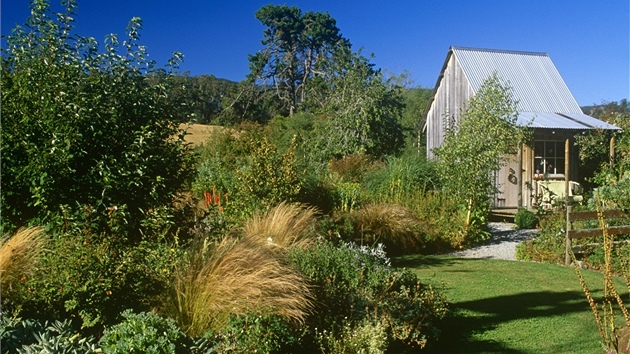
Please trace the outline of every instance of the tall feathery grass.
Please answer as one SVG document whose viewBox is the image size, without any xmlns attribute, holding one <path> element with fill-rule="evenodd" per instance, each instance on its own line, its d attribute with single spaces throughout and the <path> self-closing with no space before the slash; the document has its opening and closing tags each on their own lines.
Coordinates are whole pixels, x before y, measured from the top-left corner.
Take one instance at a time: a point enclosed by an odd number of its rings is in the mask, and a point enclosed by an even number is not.
<svg viewBox="0 0 630 354">
<path fill-rule="evenodd" d="M 275 314 L 297 323 L 303 322 L 313 306 L 311 291 L 303 277 L 279 257 L 276 247 L 265 247 L 264 244 L 270 244 L 286 246 L 307 244 L 306 237 L 301 233 L 307 233 L 313 221 L 313 210 L 282 204 L 263 216 L 255 217 L 245 224 L 243 237 L 227 236 L 218 244 L 214 245 L 207 242 L 198 242 L 189 250 L 189 259 L 176 273 L 171 289 L 167 294 L 163 302 L 163 313 L 174 319 L 187 334 L 193 336 L 200 336 L 209 330 L 220 330 L 227 326 L 231 315 L 242 316 L 252 313 Z M 267 238 L 272 238 L 273 242 L 268 242 Z"/>
<path fill-rule="evenodd" d="M 37 260 L 44 248 L 44 228 L 40 227 L 29 227 L 27 228 L 21 228 L 12 236 L 4 238 L 0 244 L 0 284 L 3 298 L 12 290 L 16 282 L 27 277 L 32 274 Z"/>
<path fill-rule="evenodd" d="M 354 217 L 355 223 L 360 231 L 360 239 L 355 241 L 374 244 L 379 243 L 383 243 L 390 254 L 399 254 L 413 252 L 420 250 L 424 245 L 425 241 L 421 232 L 422 224 L 420 220 L 414 216 L 413 212 L 402 206 L 394 204 L 372 204 L 364 207 L 359 210 Z"/>
<path fill-rule="evenodd" d="M 315 209 L 293 204 L 289 204 L 284 202 L 264 214 L 256 214 L 243 225 L 243 238 L 258 244 L 280 249 L 279 250 L 296 247 L 307 247 L 313 244 L 314 240 L 314 231 L 317 213 Z"/>
</svg>

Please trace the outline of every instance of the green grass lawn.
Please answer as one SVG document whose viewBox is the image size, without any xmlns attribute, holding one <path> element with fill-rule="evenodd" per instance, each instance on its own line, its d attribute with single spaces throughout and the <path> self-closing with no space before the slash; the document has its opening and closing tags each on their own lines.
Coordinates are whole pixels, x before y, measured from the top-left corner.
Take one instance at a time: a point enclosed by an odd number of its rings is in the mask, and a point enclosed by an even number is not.
<svg viewBox="0 0 630 354">
<path fill-rule="evenodd" d="M 464 259 L 441 256 L 414 256 L 396 258 L 396 265 L 414 269 L 423 283 L 430 283 L 442 289 L 451 304 L 451 314 L 439 325 L 443 332 L 438 342 L 423 352 L 434 353 L 579 353 L 604 353 L 594 317 L 573 268 L 541 263 L 484 259 Z M 582 271 L 591 292 L 598 299 L 602 297 L 603 278 L 601 274 L 591 271 Z M 615 284 L 622 295 L 623 300 L 630 304 L 625 283 L 619 279 Z"/>
</svg>

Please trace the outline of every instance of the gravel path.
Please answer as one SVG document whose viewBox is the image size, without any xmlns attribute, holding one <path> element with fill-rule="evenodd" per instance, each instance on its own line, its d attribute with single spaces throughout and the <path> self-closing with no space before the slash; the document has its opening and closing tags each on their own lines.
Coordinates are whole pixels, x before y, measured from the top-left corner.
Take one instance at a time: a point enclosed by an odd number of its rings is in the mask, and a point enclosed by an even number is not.
<svg viewBox="0 0 630 354">
<path fill-rule="evenodd" d="M 511 260 L 516 260 L 515 253 L 516 245 L 522 241 L 529 238 L 537 233 L 537 229 L 514 230 L 515 223 L 504 223 L 492 222 L 487 225 L 493 236 L 485 244 L 474 248 L 455 252 L 449 254 L 457 257 L 468 258 L 487 258 Z"/>
</svg>

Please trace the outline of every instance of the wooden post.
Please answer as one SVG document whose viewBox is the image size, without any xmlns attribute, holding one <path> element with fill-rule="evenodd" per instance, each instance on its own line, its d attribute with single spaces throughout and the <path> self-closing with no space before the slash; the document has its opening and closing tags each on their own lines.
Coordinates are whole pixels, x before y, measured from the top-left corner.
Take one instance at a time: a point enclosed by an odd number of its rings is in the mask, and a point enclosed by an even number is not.
<svg viewBox="0 0 630 354">
<path fill-rule="evenodd" d="M 565 144 L 565 197 L 566 215 L 566 219 L 565 256 L 565 265 L 571 265 L 571 259 L 570 254 L 572 246 L 572 242 L 569 236 L 569 232 L 571 228 L 571 224 L 569 216 L 572 208 L 570 204 L 569 193 L 570 192 L 569 175 L 570 167 L 569 169 L 570 146 L 570 139 L 566 139 Z"/>
<path fill-rule="evenodd" d="M 615 143 L 615 139 L 614 135 L 613 135 L 610 140 L 609 154 L 610 160 L 610 166 L 611 168 L 614 167 L 615 161 L 615 152 L 614 147 Z"/>
<path fill-rule="evenodd" d="M 527 206 L 523 204 L 523 148 L 524 144 L 520 144 L 517 155 L 517 167 L 518 171 L 517 171 L 516 175 L 518 179 L 518 199 L 517 203 L 519 207 Z"/>
</svg>

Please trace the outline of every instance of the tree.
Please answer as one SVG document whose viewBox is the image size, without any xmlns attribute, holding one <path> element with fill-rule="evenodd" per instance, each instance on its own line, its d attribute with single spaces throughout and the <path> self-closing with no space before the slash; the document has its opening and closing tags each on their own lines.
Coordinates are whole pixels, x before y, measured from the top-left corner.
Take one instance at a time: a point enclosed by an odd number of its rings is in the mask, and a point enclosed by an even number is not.
<svg viewBox="0 0 630 354">
<path fill-rule="evenodd" d="M 342 37 L 334 19 L 327 13 L 308 12 L 304 13 L 296 7 L 273 5 L 265 5 L 254 14 L 266 28 L 262 42 L 265 48 L 253 55 L 249 56 L 250 68 L 251 72 L 248 79 L 260 86 L 272 89 L 290 115 L 294 113 L 297 108 L 306 98 L 310 89 L 309 84 L 314 77 L 321 76 L 326 73 L 329 60 L 335 51 L 350 47 L 349 42 Z"/>
<path fill-rule="evenodd" d="M 404 145 L 403 127 L 400 123 L 403 107 L 402 88 L 385 79 L 380 71 L 373 68 L 368 59 L 357 53 L 346 50 L 335 53 L 335 75 L 331 75 L 323 82 L 320 95 L 314 97 L 319 100 L 310 99 L 309 104 L 313 109 L 323 114 L 324 119 L 320 121 L 319 127 L 316 131 L 316 139 L 313 144 L 314 148 L 324 154 L 327 159 L 358 153 L 366 153 L 379 158 L 389 154 L 396 154 Z"/>
<path fill-rule="evenodd" d="M 148 60 L 145 48 L 138 44 L 142 21 L 138 18 L 132 19 L 127 29 L 128 39 L 120 43 L 116 35 L 106 38 L 104 53 L 100 53 L 96 40 L 72 34 L 72 22 L 76 7 L 76 1 L 65 1 L 66 13 L 51 14 L 47 0 L 34 0 L 32 4 L 31 15 L 25 28 L 18 26 L 7 39 L 7 48 L 2 50 L 2 132 L 2 226 L 9 228 L 24 225 L 34 217 L 44 222 L 61 213 L 61 209 L 79 212 L 90 209 L 102 216 L 101 223 L 106 224 L 108 215 L 117 214 L 136 233 L 147 214 L 169 204 L 173 195 L 192 174 L 192 157 L 173 118 L 175 109 L 166 96 L 168 80 L 152 85 L 147 78 L 157 71 L 154 63 Z M 174 70 L 181 55 L 177 54 L 168 64 L 167 76 Z"/>
<path fill-rule="evenodd" d="M 468 210 L 467 228 L 472 214 L 487 215 L 490 205 L 490 198 L 496 191 L 492 178 L 493 172 L 498 171 L 507 160 L 507 156 L 516 154 L 520 145 L 527 141 L 528 129 L 516 125 L 517 114 L 516 105 L 510 87 L 503 82 L 496 72 L 486 79 L 475 96 L 469 100 L 465 110 L 453 129 L 447 131 L 443 143 L 435 152 L 438 157 L 438 171 L 447 194 Z"/>
<path fill-rule="evenodd" d="M 597 129 L 589 130 L 586 134 L 576 135 L 576 144 L 578 145 L 581 165 L 581 170 L 586 170 L 590 172 L 595 172 L 595 178 L 591 181 L 599 185 L 610 184 L 615 182 L 624 178 L 624 174 L 630 174 L 630 108 L 628 100 L 624 99 L 619 102 L 609 102 L 598 106 L 592 107 L 587 110 L 587 114 L 616 126 L 622 129 L 621 131 L 614 131 Z M 614 157 L 612 162 L 610 158 L 610 139 L 614 137 L 613 147 Z"/>
</svg>

